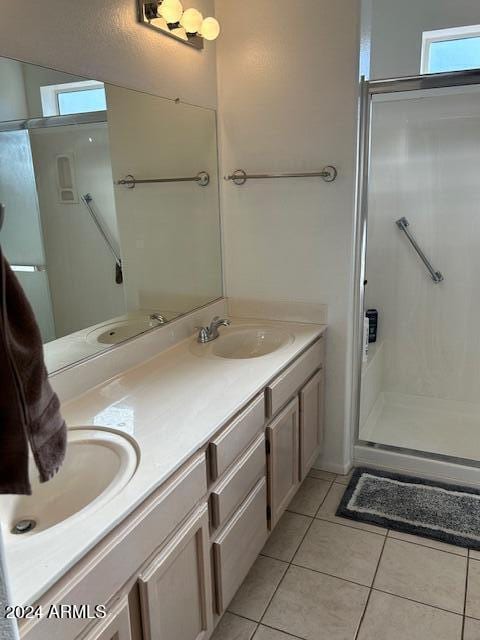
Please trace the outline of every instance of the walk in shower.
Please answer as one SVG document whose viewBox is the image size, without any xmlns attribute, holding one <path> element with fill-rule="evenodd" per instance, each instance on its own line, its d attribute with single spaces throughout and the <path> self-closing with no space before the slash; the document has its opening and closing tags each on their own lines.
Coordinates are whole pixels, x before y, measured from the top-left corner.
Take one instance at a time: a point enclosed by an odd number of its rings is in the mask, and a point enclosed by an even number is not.
<svg viewBox="0 0 480 640">
<path fill-rule="evenodd" d="M 356 379 L 354 405 L 357 427 L 356 450 L 376 449 L 386 452 L 479 466 L 480 459 L 480 71 L 471 71 L 363 83 L 360 167 L 359 216 L 357 231 L 357 283 L 355 351 Z M 368 309 L 379 312 L 376 340 L 369 343 L 367 356 L 364 347 L 364 315 Z"/>
</svg>

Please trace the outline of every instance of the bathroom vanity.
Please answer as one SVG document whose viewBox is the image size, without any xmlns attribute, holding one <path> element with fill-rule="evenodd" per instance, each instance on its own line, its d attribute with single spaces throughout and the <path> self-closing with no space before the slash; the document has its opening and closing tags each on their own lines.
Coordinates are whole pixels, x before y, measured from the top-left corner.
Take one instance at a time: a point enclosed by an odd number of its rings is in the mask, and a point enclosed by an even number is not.
<svg viewBox="0 0 480 640">
<path fill-rule="evenodd" d="M 84 509 L 57 525 L 10 542 L 13 598 L 17 604 L 38 604 L 46 613 L 51 605 L 85 605 L 92 618 L 58 619 L 52 616 L 20 622 L 22 640 L 207 640 L 322 448 L 325 325 L 236 320 L 210 345 L 198 345 L 194 336 L 87 392 L 63 406 L 69 426 L 96 425 L 123 433 L 137 443 L 139 460 L 136 471 L 123 490 L 103 505 Z M 95 620 L 94 609 L 104 604 L 109 615 Z M 28 570 L 34 565 L 38 567 L 33 578 Z M 268 351 L 256 358 L 257 349 Z"/>
</svg>

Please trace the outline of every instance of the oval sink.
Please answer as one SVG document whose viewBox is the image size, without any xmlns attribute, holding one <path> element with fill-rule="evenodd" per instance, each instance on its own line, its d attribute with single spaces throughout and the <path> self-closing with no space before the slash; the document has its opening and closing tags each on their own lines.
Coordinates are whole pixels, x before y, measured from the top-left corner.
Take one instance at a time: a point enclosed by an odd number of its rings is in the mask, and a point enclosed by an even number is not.
<svg viewBox="0 0 480 640">
<path fill-rule="evenodd" d="M 143 319 L 131 319 L 108 324 L 98 328 L 88 333 L 86 337 L 87 342 L 91 344 L 101 343 L 99 344 L 113 345 L 121 342 L 145 332 L 153 328 L 160 326 L 160 324 L 157 320 Z"/>
<path fill-rule="evenodd" d="M 32 496 L 2 496 L 0 503 L 0 520 L 4 529 L 5 538 L 10 538 L 12 542 L 40 533 L 84 511 L 101 506 L 117 494 L 127 484 L 134 474 L 138 463 L 138 452 L 133 442 L 119 433 L 110 430 L 85 427 L 70 429 L 68 433 L 68 445 L 65 460 L 58 474 L 47 483 L 39 483 L 37 471 L 32 459 L 30 466 L 30 475 L 32 486 Z"/>
<path fill-rule="evenodd" d="M 234 327 L 224 330 L 218 338 L 210 343 L 208 343 L 209 349 L 204 351 L 205 355 L 209 354 L 218 357 L 229 359 L 248 359 L 261 357 L 272 353 L 292 343 L 294 339 L 293 335 L 275 328 L 260 326 L 256 327 L 246 326 L 242 327 Z M 202 349 L 207 345 L 199 345 L 196 348 L 196 353 L 203 356 Z"/>
</svg>

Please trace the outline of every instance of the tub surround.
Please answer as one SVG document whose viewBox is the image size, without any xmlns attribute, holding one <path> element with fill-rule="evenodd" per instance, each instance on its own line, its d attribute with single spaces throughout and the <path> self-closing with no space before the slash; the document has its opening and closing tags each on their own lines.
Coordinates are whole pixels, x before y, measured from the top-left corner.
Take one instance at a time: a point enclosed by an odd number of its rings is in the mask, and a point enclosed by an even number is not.
<svg viewBox="0 0 480 640">
<path fill-rule="evenodd" d="M 140 450 L 140 462 L 135 475 L 123 491 L 100 509 L 73 518 L 48 531 L 22 539 L 10 545 L 7 551 L 11 574 L 13 601 L 18 604 L 35 602 L 95 545 L 111 531 L 198 451 L 244 406 L 266 387 L 267 383 L 324 333 L 326 325 L 291 323 L 264 320 L 232 319 L 232 327 L 255 325 L 288 332 L 294 338 L 275 352 L 259 358 L 237 359 L 202 357 L 192 351 L 192 324 L 203 320 L 196 313 L 173 324 L 170 334 L 167 328 L 152 332 L 110 352 L 108 361 L 105 353 L 71 370 L 78 379 L 79 397 L 72 397 L 71 374 L 67 380 L 56 379 L 63 398 L 63 414 L 69 426 L 102 426 L 116 429 L 134 438 Z M 116 371 L 123 352 L 126 362 L 132 363 L 156 341 L 166 340 L 165 350 L 151 359 L 123 372 Z M 90 375 L 95 380 L 94 370 L 101 362 L 102 373 L 115 372 L 112 378 L 82 393 Z M 225 304 L 222 300 L 202 314 L 211 319 L 213 307 L 220 307 Z M 182 333 L 189 336 L 169 348 L 168 341 L 177 342 Z M 37 566 L 34 576 L 31 571 L 33 562 Z"/>
</svg>

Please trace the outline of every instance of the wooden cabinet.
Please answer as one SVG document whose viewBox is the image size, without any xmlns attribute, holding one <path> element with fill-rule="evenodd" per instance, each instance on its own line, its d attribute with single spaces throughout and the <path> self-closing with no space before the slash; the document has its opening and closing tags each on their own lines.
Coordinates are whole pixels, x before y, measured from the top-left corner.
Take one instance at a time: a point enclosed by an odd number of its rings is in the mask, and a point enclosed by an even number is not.
<svg viewBox="0 0 480 640">
<path fill-rule="evenodd" d="M 273 528 L 288 505 L 300 485 L 299 476 L 299 402 L 296 396 L 267 427 L 268 451 L 269 462 L 268 467 L 268 492 L 270 511 L 270 527 Z"/>
<path fill-rule="evenodd" d="M 324 378 L 323 369 L 320 369 L 300 391 L 299 395 L 300 407 L 300 415 L 299 432 L 300 456 L 299 477 L 301 482 L 305 478 L 309 470 L 318 456 L 322 447 L 323 437 L 324 389 Z"/>
<path fill-rule="evenodd" d="M 217 436 L 210 442 L 210 456 L 211 476 L 213 481 L 222 475 L 241 453 L 257 434 L 263 431 L 265 420 L 265 401 L 263 393 L 253 401 Z"/>
<path fill-rule="evenodd" d="M 215 575 L 216 608 L 218 615 L 223 613 L 247 574 L 265 543 L 268 536 L 267 520 L 266 515 L 267 500 L 266 481 L 262 478 L 222 531 L 214 541 L 212 545 Z"/>
<path fill-rule="evenodd" d="M 323 365 L 325 349 L 325 344 L 323 336 L 322 336 L 276 378 L 267 385 L 266 390 L 266 403 L 267 417 L 273 417 L 298 391 L 303 384 L 311 377 L 313 373 Z"/>
<path fill-rule="evenodd" d="M 183 525 L 140 577 L 139 582 L 144 640 L 201 640 L 208 637 L 212 629 L 212 591 L 208 545 L 209 526 L 207 505 L 202 505 Z"/>
<path fill-rule="evenodd" d="M 84 640 L 132 640 L 128 600 L 124 597 L 108 614 L 104 621 L 98 623 L 84 638 Z"/>
<path fill-rule="evenodd" d="M 265 436 L 263 432 L 239 459 L 225 476 L 211 491 L 210 497 L 212 529 L 216 529 L 223 526 L 255 485 L 259 479 L 266 476 Z"/>
</svg>

